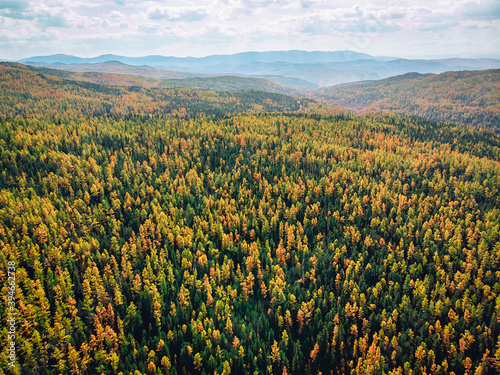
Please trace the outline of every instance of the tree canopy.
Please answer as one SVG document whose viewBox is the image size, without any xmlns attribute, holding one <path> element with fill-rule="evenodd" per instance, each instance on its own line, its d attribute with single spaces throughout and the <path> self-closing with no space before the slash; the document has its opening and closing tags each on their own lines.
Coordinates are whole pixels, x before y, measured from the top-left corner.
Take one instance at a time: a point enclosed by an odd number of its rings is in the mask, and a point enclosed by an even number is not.
<svg viewBox="0 0 500 375">
<path fill-rule="evenodd" d="M 6 347 L 7 261 L 16 261 L 17 373 L 56 374 L 252 374 L 256 373 L 451 374 L 493 374 L 500 370 L 500 271 L 500 139 L 495 133 L 399 115 L 357 116 L 338 112 L 332 114 L 313 112 L 213 114 L 211 101 L 205 102 L 208 115 L 196 117 L 174 116 L 142 109 L 143 113 L 97 113 L 82 101 L 88 89 L 53 79 L 49 86 L 72 87 L 68 99 L 76 102 L 73 114 L 50 108 L 31 116 L 20 106 L 0 119 L 0 283 L 2 290 L 0 301 L 0 374 L 9 372 Z M 126 95 L 128 89 L 101 87 L 103 95 Z M 61 106 L 65 102 L 47 90 L 46 100 Z M 253 102 L 253 96 L 241 92 L 241 107 Z M 197 92 L 181 91 L 183 97 L 196 97 Z M 168 104 L 178 91 L 169 91 Z"/>
</svg>

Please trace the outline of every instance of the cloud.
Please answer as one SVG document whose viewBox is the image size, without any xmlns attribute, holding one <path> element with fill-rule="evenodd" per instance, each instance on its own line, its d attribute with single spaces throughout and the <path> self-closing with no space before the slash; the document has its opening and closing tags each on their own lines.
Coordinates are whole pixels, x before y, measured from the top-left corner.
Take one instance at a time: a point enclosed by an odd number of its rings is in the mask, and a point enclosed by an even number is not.
<svg viewBox="0 0 500 375">
<path fill-rule="evenodd" d="M 470 3 L 468 3 L 463 6 L 463 10 L 461 16 L 462 19 L 475 20 L 483 21 L 484 20 L 498 20 L 500 17 L 500 2 L 496 1 L 494 2 Z"/>
<path fill-rule="evenodd" d="M 0 0 L 0 10 L 4 10 L 21 11 L 27 10 L 29 6 L 29 1 L 23 0 Z"/>
<path fill-rule="evenodd" d="M 49 27 L 62 28 L 68 28 L 72 27 L 68 23 L 66 19 L 61 16 L 52 14 L 50 13 L 41 13 L 43 14 L 38 14 L 36 17 L 36 22 L 37 24 L 41 29 L 45 29 Z"/>
<path fill-rule="evenodd" d="M 144 23 L 145 24 L 141 24 L 138 26 L 138 30 L 143 33 L 149 34 L 153 34 L 154 33 L 158 30 L 158 26 L 154 24 L 150 24 Z"/>
<path fill-rule="evenodd" d="M 324 10 L 321 12 L 295 16 L 287 16 L 280 18 L 277 22 L 282 25 L 287 25 L 288 32 L 298 32 L 312 36 L 327 35 L 333 36 L 345 33 L 361 33 L 365 34 L 380 33 L 391 33 L 403 30 L 403 26 L 393 20 L 392 13 L 385 10 L 376 11 L 364 9 L 358 5 L 353 7 Z"/>
<path fill-rule="evenodd" d="M 202 20 L 207 17 L 207 13 L 205 9 L 197 7 L 153 7 L 148 13 L 148 18 L 151 20 L 157 20 L 180 21 L 193 22 Z"/>
<path fill-rule="evenodd" d="M 405 17 L 405 13 L 403 12 L 391 12 L 390 14 L 390 18 L 393 19 L 404 19 Z"/>
<path fill-rule="evenodd" d="M 485 1 L 478 3 L 452 3 L 445 7 L 431 7 L 430 5 L 426 7 L 409 7 L 406 11 L 407 28 L 416 32 L 424 33 L 438 33 L 453 39 L 457 38 L 457 33 L 465 29 L 482 31 L 493 27 L 494 23 L 497 22 L 500 16 L 500 4 L 496 4 L 492 1 Z M 476 36 L 476 43 L 480 43 L 481 41 Z"/>
<path fill-rule="evenodd" d="M 114 10 L 109 13 L 109 17 L 114 18 L 119 18 L 121 19 L 125 17 L 126 16 L 122 13 L 118 11 Z"/>
<path fill-rule="evenodd" d="M 458 25 L 459 23 L 458 21 L 454 20 L 446 20 L 446 21 L 435 23 L 437 22 L 431 23 L 425 23 L 418 25 L 417 24 L 417 29 L 421 31 L 443 32 L 450 31 L 451 28 Z"/>
<path fill-rule="evenodd" d="M 24 12 L 20 12 L 11 10 L 8 10 L 4 11 L 0 11 L 0 16 L 3 17 L 10 18 L 18 20 L 32 20 L 35 18 L 32 14 Z"/>
<path fill-rule="evenodd" d="M 28 13 L 29 7 L 29 1 L 21 0 L 0 0 L 0 17 L 4 17 L 21 20 L 29 20 L 33 19 L 33 14 Z"/>
<path fill-rule="evenodd" d="M 440 49 L 459 48 L 462 42 L 464 48 L 493 53 L 495 34 L 500 28 L 500 2 L 496 0 L 422 0 L 418 2 L 407 0 L 396 1 L 378 0 L 290 0 L 205 0 L 180 2 L 172 0 L 36 0 L 0 0 L 0 29 L 19 36 L 16 40 L 26 54 L 31 55 L 30 51 L 40 51 L 40 47 L 25 35 L 49 32 L 59 43 L 46 44 L 46 53 L 79 53 L 78 45 L 85 39 L 88 52 L 108 49 L 114 53 L 139 55 L 153 50 L 160 54 L 204 54 L 237 52 L 247 50 L 306 49 L 335 50 L 343 46 L 365 48 L 367 53 L 390 54 L 392 50 L 413 53 L 412 45 L 419 45 L 422 52 L 426 44 L 440 54 Z M 119 43 L 120 37 L 127 42 Z"/>
<path fill-rule="evenodd" d="M 340 16 L 342 16 L 346 18 L 350 18 L 363 17 L 364 13 L 363 9 L 358 5 L 357 5 L 352 8 L 349 8 L 341 11 L 335 12 Z"/>
</svg>

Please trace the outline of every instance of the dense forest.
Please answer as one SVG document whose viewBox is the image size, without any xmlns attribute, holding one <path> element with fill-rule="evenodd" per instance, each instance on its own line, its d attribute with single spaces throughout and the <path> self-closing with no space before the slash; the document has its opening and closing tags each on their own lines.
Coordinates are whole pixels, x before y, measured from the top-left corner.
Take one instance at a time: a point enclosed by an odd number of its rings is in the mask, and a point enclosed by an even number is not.
<svg viewBox="0 0 500 375">
<path fill-rule="evenodd" d="M 77 80 L 75 77 L 63 78 L 51 75 L 52 69 L 41 69 L 43 73 L 32 71 L 20 64 L 0 64 L 0 116 L 4 118 L 17 116 L 30 117 L 65 114 L 72 115 L 88 115 L 92 116 L 133 114 L 170 115 L 177 117 L 183 117 L 232 114 L 251 111 L 256 112 L 305 110 L 310 109 L 325 111 L 325 107 L 310 100 L 276 93 L 253 90 L 243 90 L 231 92 L 219 92 L 181 88 L 173 88 L 169 89 L 138 86 L 109 86 Z M 68 72 L 58 71 L 64 74 Z"/>
<path fill-rule="evenodd" d="M 327 109 L 309 101 L 297 109 L 297 98 L 254 92 L 223 94 L 185 90 L 134 89 L 73 82 L 9 68 L 0 68 L 1 103 L 0 134 L 0 322 L 0 374 L 10 373 L 7 347 L 8 267 L 15 263 L 16 345 L 16 374 L 404 374 L 494 374 L 500 370 L 500 136 L 489 131 L 423 120 L 403 115 L 355 115 Z M 228 99 L 239 97 L 239 103 L 226 106 Z M 184 116 L 173 113 L 182 105 Z"/>
<path fill-rule="evenodd" d="M 358 82 L 340 85 L 319 89 L 314 92 L 316 97 L 324 98 L 333 105 L 351 109 L 359 112 L 370 111 L 390 111 L 418 116 L 429 119 L 441 121 L 447 121 L 500 131 L 500 68 L 491 70 L 447 72 L 439 74 L 426 74 L 410 73 L 377 81 Z"/>
<path fill-rule="evenodd" d="M 10 73 L 16 71 L 28 81 L 33 80 L 24 74 L 32 71 L 37 77 L 40 73 L 46 78 L 61 77 L 66 86 L 71 82 L 71 92 L 63 96 L 73 95 L 82 88 L 96 90 L 95 86 L 89 86 L 88 83 L 112 86 L 126 86 L 129 90 L 143 92 L 132 94 L 122 87 L 114 87 L 107 92 L 104 110 L 100 104 L 93 104 L 98 114 L 110 112 L 122 114 L 134 110 L 138 113 L 172 113 L 177 115 L 180 107 L 195 108 L 192 102 L 188 107 L 185 102 L 200 101 L 200 106 L 186 115 L 224 114 L 245 112 L 251 107 L 260 111 L 297 110 L 297 99 L 292 103 L 284 103 L 290 100 L 289 96 L 270 96 L 270 93 L 301 96 L 309 103 L 312 98 L 358 113 L 392 112 L 417 116 L 427 119 L 457 123 L 499 131 L 500 117 L 500 69 L 493 70 L 448 72 L 440 74 L 427 74 L 409 73 L 376 81 L 357 82 L 316 89 L 298 89 L 284 85 L 292 78 L 281 77 L 282 84 L 258 77 L 218 76 L 191 77 L 179 79 L 160 79 L 128 74 L 115 74 L 92 71 L 78 72 L 3 62 L 0 68 L 7 68 Z M 117 71 L 127 71 L 126 67 L 139 70 L 136 74 L 148 69 L 168 75 L 172 72 L 143 67 L 133 67 L 115 62 L 118 66 Z M 254 92 L 250 101 L 245 98 L 248 94 L 240 95 L 241 90 L 262 91 L 258 95 Z M 6 89 L 16 91 L 20 88 L 4 73 L 4 77 L 10 79 Z M 42 90 L 54 90 L 52 81 L 44 83 Z M 114 63 L 103 64 L 103 69 L 113 69 Z M 6 102 L 3 112 L 12 107 L 12 103 Z M 87 92 L 98 102 L 103 100 Z M 130 102 L 138 102 L 134 109 L 130 106 Z M 158 91 L 167 94 L 159 96 Z M 85 69 L 93 69 L 91 64 Z M 54 107 L 51 102 L 48 107 Z M 226 112 L 221 110 L 221 104 Z"/>
<path fill-rule="evenodd" d="M 102 69 L 107 68 L 112 71 L 115 66 L 118 66 L 117 71 L 124 71 L 125 73 L 115 73 L 96 71 L 90 69 L 100 69 L 91 65 L 85 68 L 89 71 L 71 71 L 42 67 L 37 67 L 15 63 L 2 62 L 0 66 L 26 70 L 76 81 L 80 81 L 117 86 L 137 86 L 157 88 L 186 88 L 202 90 L 221 91 L 254 90 L 293 95 L 300 94 L 302 91 L 274 82 L 270 80 L 257 77 L 227 75 L 190 77 L 188 73 L 180 73 L 178 74 L 188 76 L 184 78 L 157 78 L 137 74 L 148 74 L 148 68 L 132 67 L 124 64 L 114 63 L 103 64 Z M 164 72 L 167 77 L 170 72 L 151 68 L 155 72 Z M 287 82 L 293 79 L 282 77 L 282 81 Z M 128 69 L 131 73 L 126 73 Z M 72 64 L 68 67 L 73 68 Z"/>
</svg>

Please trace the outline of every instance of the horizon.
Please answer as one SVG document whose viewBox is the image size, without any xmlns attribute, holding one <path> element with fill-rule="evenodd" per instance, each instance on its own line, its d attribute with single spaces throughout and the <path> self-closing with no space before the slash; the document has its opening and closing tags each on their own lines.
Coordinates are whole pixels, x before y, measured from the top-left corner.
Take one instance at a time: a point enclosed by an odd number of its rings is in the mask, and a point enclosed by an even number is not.
<svg viewBox="0 0 500 375">
<path fill-rule="evenodd" d="M 94 59 L 105 56 L 113 56 L 129 58 L 162 57 L 171 58 L 190 59 L 188 58 L 199 59 L 215 56 L 229 56 L 248 53 L 266 53 L 295 52 L 318 53 L 335 53 L 344 52 L 365 54 L 375 58 L 405 59 L 410 60 L 429 60 L 452 59 L 456 58 L 463 59 L 500 59 L 500 54 L 474 54 L 469 56 L 459 55 L 440 55 L 418 56 L 380 55 L 369 54 L 363 51 L 347 50 L 307 50 L 297 49 L 279 50 L 265 50 L 261 51 L 253 50 L 248 50 L 231 53 L 218 53 L 206 55 L 201 55 L 197 56 L 193 55 L 176 55 L 154 54 L 134 55 L 111 53 L 105 53 L 92 55 L 90 54 L 84 55 L 72 54 L 63 52 L 59 52 L 47 54 L 33 55 L 29 55 L 16 59 L 5 59 L 0 56 L 0 61 L 4 61 L 17 62 L 31 58 L 61 56 L 73 57 L 83 59 Z"/>
<path fill-rule="evenodd" d="M 347 50 L 377 56 L 391 56 L 410 59 L 461 58 L 500 58 L 500 4 L 494 0 L 481 0 L 474 2 L 433 1 L 427 0 L 417 2 L 361 1 L 355 4 L 342 0 L 333 5 L 328 0 L 256 0 L 204 1 L 195 3 L 182 3 L 151 1 L 143 2 L 132 0 L 72 2 L 64 0 L 56 1 L 5 0 L 0 2 L 0 58 L 12 61 L 38 56 L 62 54 L 88 58 L 109 54 L 133 57 L 155 55 L 177 57 L 203 57 L 215 55 L 228 55 L 253 51 L 260 52 L 298 50 L 330 52 Z"/>
</svg>

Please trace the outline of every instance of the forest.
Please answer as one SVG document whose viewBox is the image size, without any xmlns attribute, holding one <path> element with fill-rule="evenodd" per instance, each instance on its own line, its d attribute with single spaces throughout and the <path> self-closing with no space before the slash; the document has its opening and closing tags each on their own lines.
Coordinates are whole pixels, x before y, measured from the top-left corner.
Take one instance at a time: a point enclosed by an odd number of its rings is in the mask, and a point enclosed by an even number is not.
<svg viewBox="0 0 500 375">
<path fill-rule="evenodd" d="M 79 80 L 74 77 L 62 77 L 51 75 L 51 69 L 40 69 L 43 73 L 28 70 L 20 64 L 0 64 L 0 117 L 4 118 L 20 116 L 26 118 L 60 114 L 97 116 L 141 114 L 166 115 L 177 117 L 197 117 L 209 115 L 221 115 L 234 114 L 251 111 L 256 112 L 268 112 L 305 110 L 309 108 L 323 113 L 331 111 L 323 104 L 317 103 L 305 98 L 298 98 L 282 94 L 255 90 L 241 90 L 229 92 L 220 92 L 182 88 L 162 88 L 138 86 L 117 86 L 113 75 L 103 74 L 104 78 L 113 82 L 112 86 Z"/>
<path fill-rule="evenodd" d="M 351 109 L 362 112 L 372 112 L 385 111 L 412 115 L 433 120 L 452 122 L 499 131 L 500 127 L 500 68 L 480 71 L 452 71 L 439 74 L 427 74 L 409 73 L 376 81 L 357 82 L 322 88 L 315 91 L 315 97 L 323 98 L 333 105 Z"/>
<path fill-rule="evenodd" d="M 150 72 L 146 69 L 130 69 L 130 72 L 123 67 L 133 68 L 128 65 L 110 62 L 96 67 L 95 64 L 85 68 L 90 71 L 67 71 L 59 69 L 37 67 L 16 63 L 0 62 L 0 66 L 11 68 L 26 70 L 76 81 L 82 81 L 96 83 L 105 85 L 126 86 L 135 86 L 165 88 L 184 88 L 208 90 L 221 92 L 243 90 L 255 90 L 285 94 L 294 95 L 300 95 L 301 91 L 260 77 L 238 76 L 233 75 L 199 76 L 191 77 L 189 73 L 177 73 L 182 77 L 182 75 L 188 76 L 185 78 L 180 78 L 172 74 L 173 78 L 156 77 L 155 74 L 150 74 L 155 77 L 143 76 Z M 94 71 L 90 69 L 104 69 L 109 67 L 111 71 L 114 67 L 119 71 L 123 70 L 123 73 L 115 74 L 117 73 Z M 287 82 L 293 80 L 282 77 L 283 82 Z M 148 68 L 155 73 L 164 71 Z M 169 76 L 169 72 L 167 70 L 164 75 Z M 71 64 L 70 68 L 75 68 Z"/>
<path fill-rule="evenodd" d="M 109 87 L 0 66 L 0 322 L 0 374 L 406 374 L 496 374 L 500 369 L 500 136 L 491 131 L 397 114 L 357 115 L 303 99 L 255 91 L 220 93 L 182 89 Z M 9 271 L 15 264 L 16 362 L 11 368 L 8 356 Z"/>
<path fill-rule="evenodd" d="M 128 65 L 112 62 L 96 67 L 92 64 L 85 67 L 85 71 L 80 72 L 32 66 L 16 63 L 0 62 L 0 69 L 5 68 L 11 75 L 15 72 L 31 82 L 32 78 L 27 78 L 27 72 L 33 72 L 32 77 L 42 75 L 46 81 L 38 82 L 43 90 L 53 90 L 52 86 L 61 82 L 70 86 L 71 95 L 80 95 L 80 89 L 94 87 L 85 94 L 95 98 L 93 106 L 98 114 L 110 112 L 116 114 L 134 110 L 138 113 L 164 113 L 169 107 L 174 115 L 178 116 L 179 99 L 192 101 L 197 100 L 203 103 L 194 113 L 182 113 L 182 116 L 214 114 L 240 113 L 252 107 L 260 111 L 294 110 L 300 108 L 296 104 L 299 99 L 285 107 L 283 103 L 293 98 L 287 95 L 301 96 L 310 105 L 310 99 L 317 99 L 315 111 L 321 102 L 358 113 L 393 113 L 406 114 L 437 121 L 445 121 L 483 128 L 498 132 L 500 121 L 500 68 L 481 71 L 452 71 L 439 74 L 428 74 L 410 73 L 379 80 L 348 83 L 314 89 L 302 87 L 297 81 L 291 82 L 292 78 L 267 76 L 263 77 L 221 75 L 172 79 L 162 79 L 138 76 L 143 71 L 130 69 L 129 74 L 115 74 L 88 70 L 100 68 L 127 72 Z M 103 85 L 111 86 L 104 99 L 95 97 L 93 91 L 97 87 L 90 84 L 98 84 L 102 91 Z M 5 85 L 8 91 L 20 89 L 10 79 Z M 154 76 L 162 72 L 168 76 L 171 72 L 152 69 L 156 74 L 144 68 L 145 73 Z M 253 91 L 252 100 L 248 100 L 248 91 Z M 124 85 L 136 93 L 124 91 Z M 103 99 L 107 108 L 100 108 Z M 168 93 L 159 98 L 158 92 Z M 193 102 L 188 106 L 183 107 L 194 108 Z M 227 112 L 220 111 L 221 104 Z M 68 65 L 75 70 L 78 66 Z M 282 85 L 270 80 L 281 81 Z M 37 112 L 29 107 L 32 114 Z M 269 94 L 286 94 L 280 96 Z M 60 82 L 54 81 L 57 76 Z M 48 107 L 54 107 L 52 102 Z"/>
</svg>

